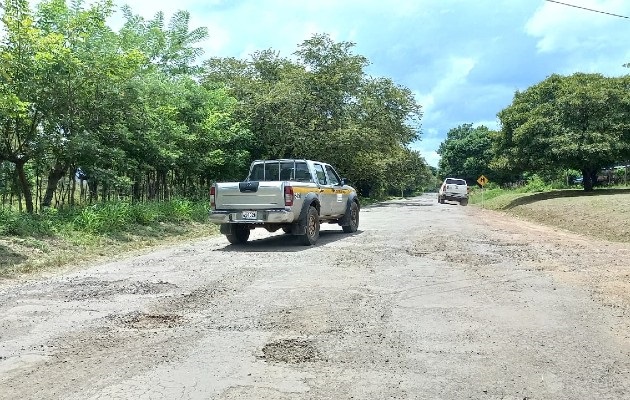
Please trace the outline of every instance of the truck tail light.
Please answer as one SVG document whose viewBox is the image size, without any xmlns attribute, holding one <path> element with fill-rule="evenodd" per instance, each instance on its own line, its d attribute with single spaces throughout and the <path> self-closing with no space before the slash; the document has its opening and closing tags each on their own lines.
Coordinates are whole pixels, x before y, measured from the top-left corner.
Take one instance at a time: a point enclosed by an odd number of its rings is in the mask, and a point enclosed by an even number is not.
<svg viewBox="0 0 630 400">
<path fill-rule="evenodd" d="M 291 206 L 293 205 L 294 195 L 293 187 L 288 185 L 284 187 L 284 194 L 285 206 Z"/>
<path fill-rule="evenodd" d="M 213 184 L 210 189 L 210 205 L 212 209 L 214 209 L 216 205 L 215 202 L 216 188 Z"/>
</svg>

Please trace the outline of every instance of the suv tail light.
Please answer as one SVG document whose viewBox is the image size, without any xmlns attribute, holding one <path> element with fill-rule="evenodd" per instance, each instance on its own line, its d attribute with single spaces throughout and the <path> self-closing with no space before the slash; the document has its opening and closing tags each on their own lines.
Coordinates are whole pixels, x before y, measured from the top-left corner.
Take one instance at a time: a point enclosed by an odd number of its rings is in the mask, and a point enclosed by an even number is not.
<svg viewBox="0 0 630 400">
<path fill-rule="evenodd" d="M 216 205 L 215 202 L 216 188 L 213 184 L 210 189 L 210 205 L 212 209 L 214 209 Z"/>
<path fill-rule="evenodd" d="M 285 206 L 291 206 L 293 205 L 294 195 L 293 187 L 288 185 L 284 187 L 284 196 Z"/>
</svg>

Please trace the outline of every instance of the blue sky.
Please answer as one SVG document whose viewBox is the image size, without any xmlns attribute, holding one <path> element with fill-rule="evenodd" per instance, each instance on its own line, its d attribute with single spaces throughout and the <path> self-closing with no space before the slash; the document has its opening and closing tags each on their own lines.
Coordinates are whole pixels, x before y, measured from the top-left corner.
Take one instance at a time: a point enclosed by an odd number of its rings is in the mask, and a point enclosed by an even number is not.
<svg viewBox="0 0 630 400">
<path fill-rule="evenodd" d="M 371 63 L 366 72 L 374 77 L 387 77 L 413 91 L 424 112 L 422 123 L 422 140 L 410 146 L 420 151 L 429 164 L 436 166 L 439 159 L 436 151 L 449 129 L 464 123 L 483 124 L 493 129 L 498 129 L 497 113 L 511 103 L 515 91 L 525 89 L 554 73 L 598 72 L 611 77 L 630 73 L 622 64 L 630 62 L 630 19 L 595 13 L 542 0 L 230 0 L 181 0 L 177 1 L 139 0 L 132 1 L 116 0 L 117 4 L 130 4 L 134 12 L 150 19 L 157 11 L 164 11 L 167 17 L 175 10 L 183 9 L 192 12 L 191 29 L 201 26 L 208 27 L 210 38 L 202 44 L 205 51 L 204 57 L 227 56 L 247 58 L 253 51 L 272 48 L 279 51 L 282 56 L 290 57 L 300 43 L 315 33 L 328 33 L 335 41 L 351 41 L 356 43 L 355 52 L 368 58 Z M 630 0 L 561 0 L 566 3 L 630 17 Z"/>
</svg>

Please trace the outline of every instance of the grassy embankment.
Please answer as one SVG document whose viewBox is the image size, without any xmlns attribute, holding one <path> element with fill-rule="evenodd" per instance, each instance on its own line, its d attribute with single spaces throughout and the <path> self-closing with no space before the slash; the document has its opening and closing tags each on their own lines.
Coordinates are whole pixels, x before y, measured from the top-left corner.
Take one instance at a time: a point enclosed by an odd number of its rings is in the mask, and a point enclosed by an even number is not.
<svg viewBox="0 0 630 400">
<path fill-rule="evenodd" d="M 34 273 L 96 260 L 108 259 L 132 251 L 147 247 L 173 243 L 214 234 L 218 231 L 216 226 L 208 222 L 208 202 L 192 202 L 185 200 L 174 200 L 169 202 L 134 204 L 123 202 L 116 202 L 63 211 L 51 209 L 41 215 L 29 215 L 6 209 L 0 209 L 0 278 L 18 276 L 25 273 Z"/>
<path fill-rule="evenodd" d="M 630 243 L 630 188 L 603 188 L 588 192 L 578 189 L 551 190 L 550 188 L 540 188 L 545 191 L 532 192 L 525 189 L 519 191 L 498 189 L 497 188 L 484 191 L 484 208 L 503 211 L 518 217 L 581 234 L 611 241 Z M 480 190 L 475 190 L 470 199 L 471 203 L 481 207 L 482 195 Z"/>
</svg>

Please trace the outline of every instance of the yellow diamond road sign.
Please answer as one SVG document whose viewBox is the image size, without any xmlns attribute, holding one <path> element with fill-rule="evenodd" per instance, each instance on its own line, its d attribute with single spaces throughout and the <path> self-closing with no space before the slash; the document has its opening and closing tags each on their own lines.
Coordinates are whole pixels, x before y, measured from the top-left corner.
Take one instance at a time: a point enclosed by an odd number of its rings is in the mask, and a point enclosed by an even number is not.
<svg viewBox="0 0 630 400">
<path fill-rule="evenodd" d="M 482 187 L 486 185 L 488 183 L 488 179 L 483 175 L 481 175 L 477 180 L 477 181 Z"/>
</svg>

